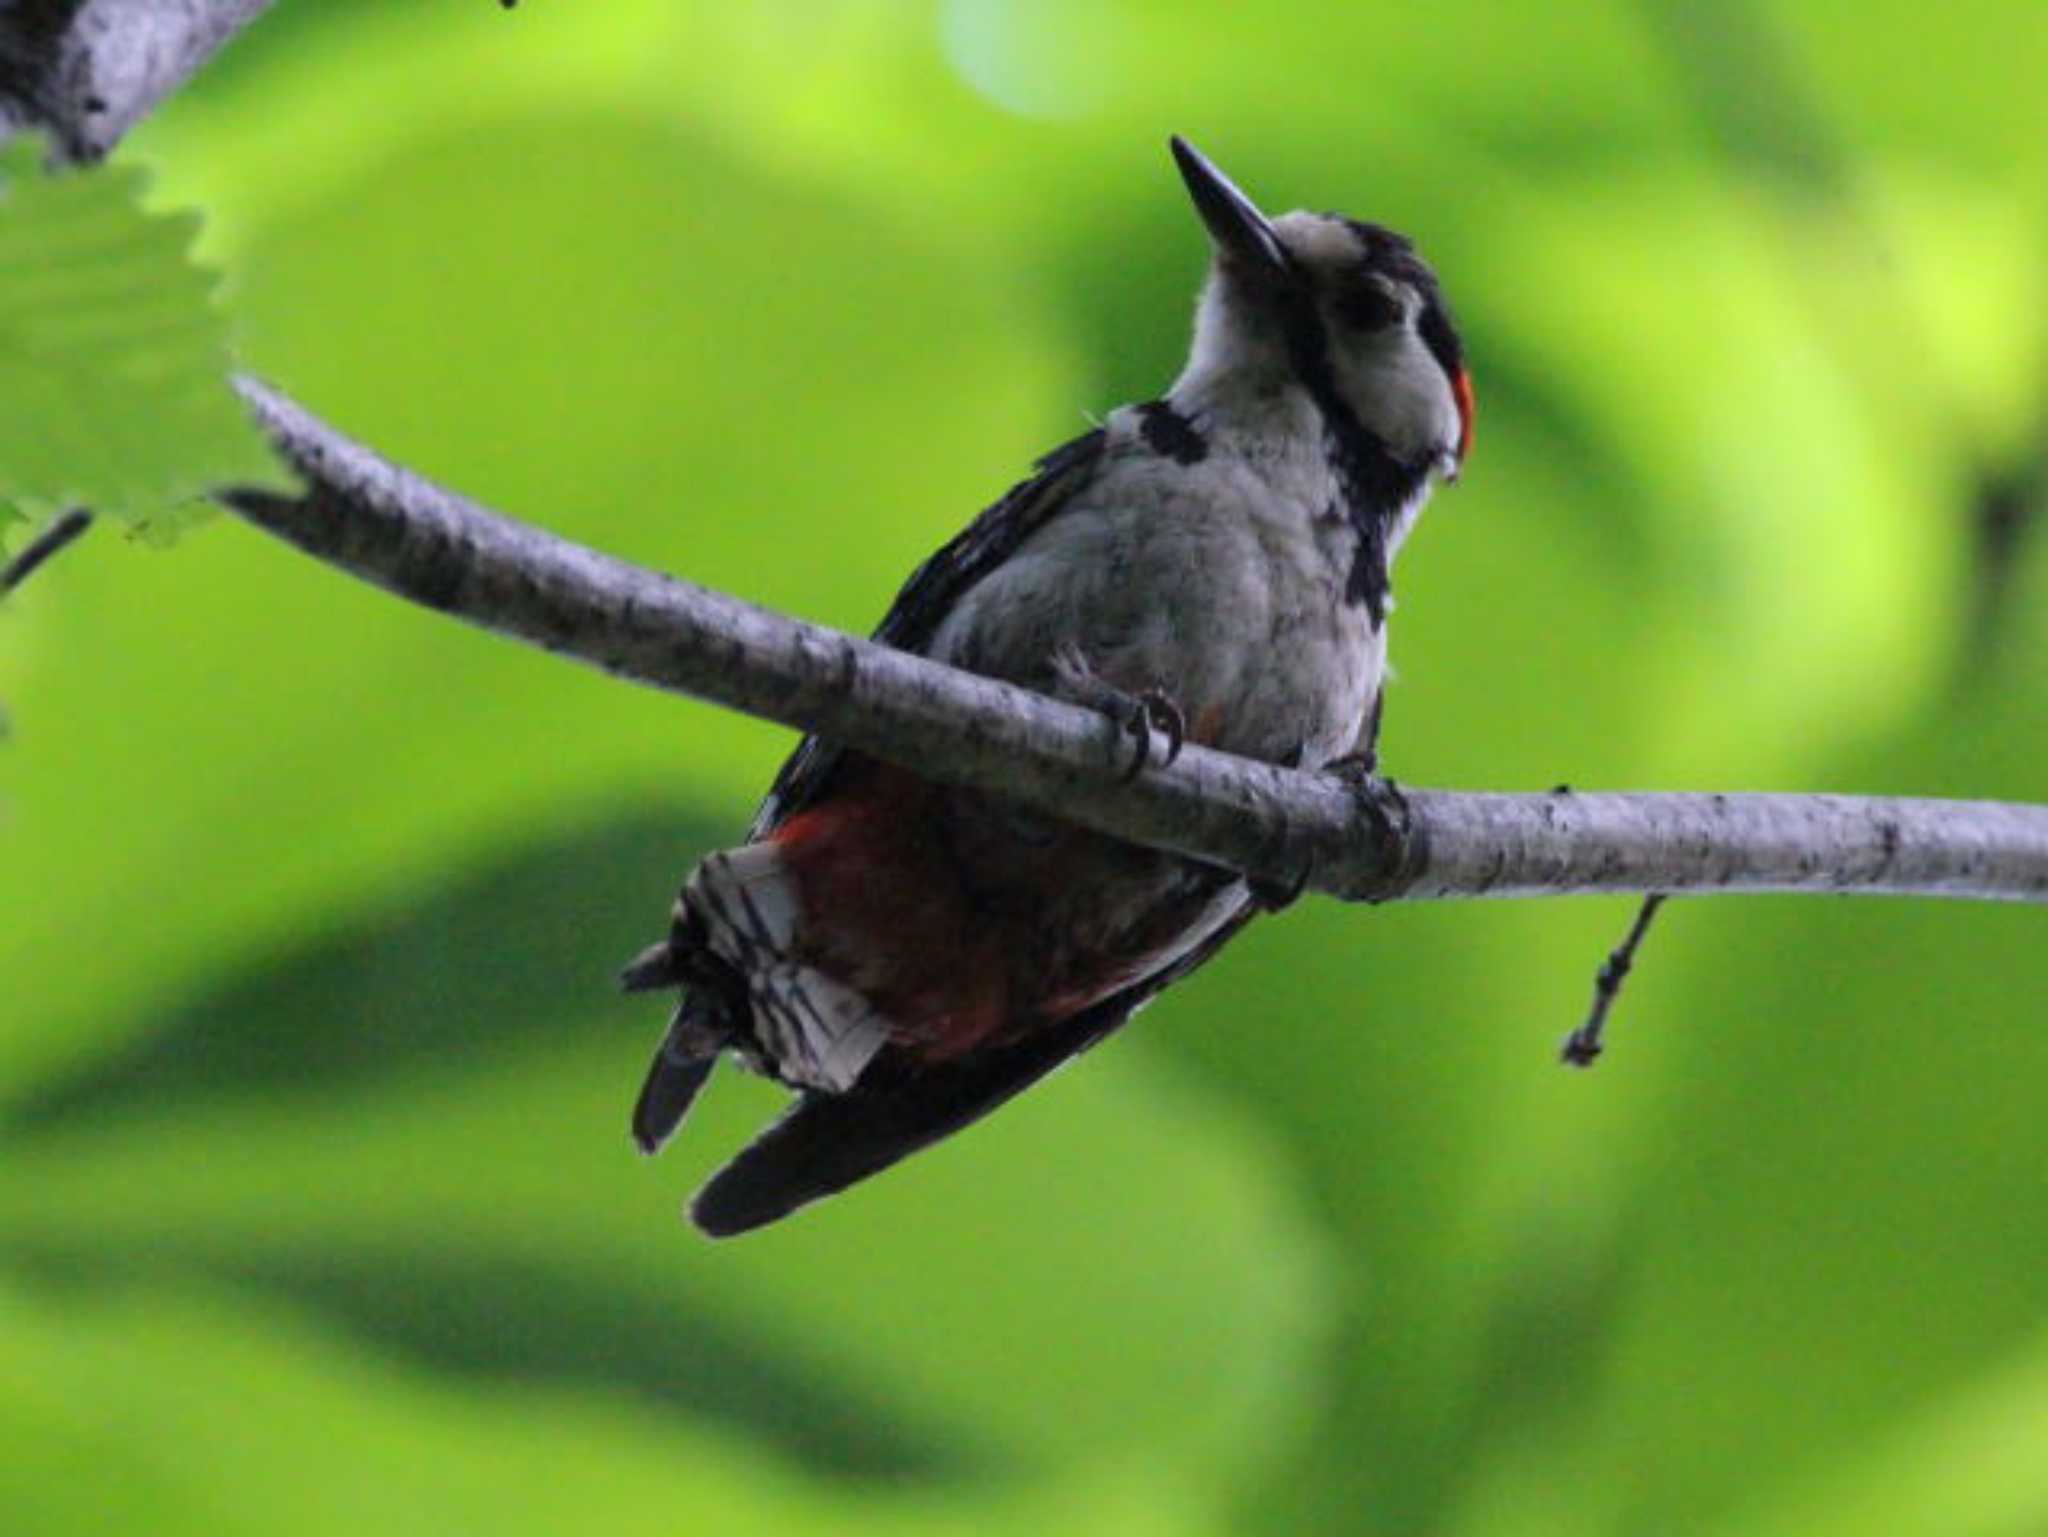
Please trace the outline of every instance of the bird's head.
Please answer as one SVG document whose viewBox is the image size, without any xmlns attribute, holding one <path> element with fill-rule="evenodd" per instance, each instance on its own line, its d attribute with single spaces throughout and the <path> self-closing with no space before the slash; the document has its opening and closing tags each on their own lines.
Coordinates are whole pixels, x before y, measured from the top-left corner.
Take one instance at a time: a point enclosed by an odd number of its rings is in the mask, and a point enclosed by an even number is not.
<svg viewBox="0 0 2048 1537">
<path fill-rule="evenodd" d="M 1475 403 L 1460 340 L 1433 272 L 1406 237 L 1380 226 L 1332 214 L 1293 212 L 1270 220 L 1214 163 L 1177 136 L 1171 150 L 1214 245 L 1214 263 L 1201 302 L 1187 379 L 1218 385 L 1236 375 L 1251 381 L 1283 378 L 1308 390 L 1335 431 L 1359 428 L 1392 460 L 1454 477 L 1471 447 Z"/>
</svg>

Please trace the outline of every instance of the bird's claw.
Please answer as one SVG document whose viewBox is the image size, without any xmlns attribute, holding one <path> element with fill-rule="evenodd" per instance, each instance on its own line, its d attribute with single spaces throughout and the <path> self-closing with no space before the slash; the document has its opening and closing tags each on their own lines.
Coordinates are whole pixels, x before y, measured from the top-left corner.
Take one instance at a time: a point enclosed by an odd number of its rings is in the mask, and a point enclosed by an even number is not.
<svg viewBox="0 0 2048 1537">
<path fill-rule="evenodd" d="M 1166 748 L 1157 765 L 1163 769 L 1177 760 L 1185 743 L 1185 719 L 1178 705 L 1163 690 L 1152 688 L 1133 696 L 1125 696 L 1129 703 L 1124 706 L 1124 725 L 1134 742 L 1133 758 L 1123 776 L 1126 782 L 1136 778 L 1152 759 L 1151 739 L 1155 730 L 1166 737 Z"/>
<path fill-rule="evenodd" d="M 1170 695 L 1156 686 L 1134 694 L 1103 679 L 1080 647 L 1069 644 L 1056 649 L 1051 659 L 1052 676 L 1070 698 L 1108 714 L 1134 742 L 1133 756 L 1122 776 L 1125 781 L 1133 780 L 1152 760 L 1152 734 L 1156 731 L 1166 736 L 1166 748 L 1158 766 L 1169 766 L 1177 759 L 1186 741 L 1185 715 Z"/>
<path fill-rule="evenodd" d="M 1325 771 L 1338 777 L 1351 788 L 1354 805 L 1371 828 L 1381 863 L 1391 869 L 1405 854 L 1413 829 L 1413 811 L 1396 781 L 1378 774 L 1377 752 L 1369 751 L 1336 759 L 1325 765 Z"/>
</svg>

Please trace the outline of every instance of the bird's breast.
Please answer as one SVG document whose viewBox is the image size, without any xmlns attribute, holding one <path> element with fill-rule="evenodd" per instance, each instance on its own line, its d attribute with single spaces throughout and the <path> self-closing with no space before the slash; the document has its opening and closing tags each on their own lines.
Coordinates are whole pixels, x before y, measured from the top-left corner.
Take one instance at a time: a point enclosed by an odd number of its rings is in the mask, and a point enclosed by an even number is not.
<svg viewBox="0 0 2048 1537">
<path fill-rule="evenodd" d="M 1077 645 L 1104 679 L 1128 691 L 1162 688 L 1179 704 L 1193 740 L 1251 757 L 1319 764 L 1352 749 L 1384 667 L 1384 639 L 1363 604 L 1346 595 L 1359 537 L 1340 512 L 1334 485 L 1277 483 L 1265 466 L 1215 453 L 1191 470 L 1152 458 L 1117 461 L 968 594 L 935 635 L 932 655 L 975 670 L 1052 691 L 1051 658 L 1061 646 Z"/>
</svg>

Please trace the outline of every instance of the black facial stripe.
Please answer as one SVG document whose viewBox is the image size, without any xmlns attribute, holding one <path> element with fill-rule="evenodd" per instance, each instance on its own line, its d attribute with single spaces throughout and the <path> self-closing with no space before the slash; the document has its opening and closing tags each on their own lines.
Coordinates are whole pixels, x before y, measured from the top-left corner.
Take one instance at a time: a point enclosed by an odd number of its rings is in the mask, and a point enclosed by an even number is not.
<svg viewBox="0 0 2048 1537">
<path fill-rule="evenodd" d="M 1463 346 L 1434 272 L 1415 251 L 1412 243 L 1404 236 L 1376 224 L 1347 218 L 1343 220 L 1360 244 L 1363 269 L 1401 281 L 1418 291 L 1423 301 L 1417 327 L 1419 337 L 1451 381 L 1463 370 Z"/>
<path fill-rule="evenodd" d="M 1370 276 L 1362 275 L 1342 286 L 1333 306 L 1340 321 L 1362 332 L 1377 331 L 1394 322 L 1401 313 L 1399 305 L 1380 283 Z"/>
<path fill-rule="evenodd" d="M 1439 293 L 1427 294 L 1417 327 L 1419 337 L 1444 371 L 1447 378 L 1454 381 L 1463 370 L 1462 343 Z"/>
<path fill-rule="evenodd" d="M 1390 587 L 1387 533 L 1399 511 L 1418 493 L 1431 469 L 1427 455 L 1412 464 L 1400 461 L 1358 419 L 1337 391 L 1331 368 L 1328 336 L 1312 295 L 1298 291 L 1286 299 L 1283 319 L 1292 369 L 1323 417 L 1328 451 L 1344 496 L 1346 514 L 1360 538 L 1346 587 L 1347 600 L 1365 604 L 1375 630 L 1383 626 Z"/>
<path fill-rule="evenodd" d="M 1437 287 L 1434 273 L 1416 252 L 1412 242 L 1405 236 L 1379 225 L 1338 215 L 1330 215 L 1346 225 L 1357 241 L 1361 251 L 1360 260 L 1365 269 L 1398 280 L 1432 295 Z"/>
<path fill-rule="evenodd" d="M 1141 437 L 1153 451 L 1182 465 L 1194 465 L 1207 457 L 1208 444 L 1191 419 L 1180 413 L 1166 400 L 1154 400 L 1138 407 Z"/>
</svg>

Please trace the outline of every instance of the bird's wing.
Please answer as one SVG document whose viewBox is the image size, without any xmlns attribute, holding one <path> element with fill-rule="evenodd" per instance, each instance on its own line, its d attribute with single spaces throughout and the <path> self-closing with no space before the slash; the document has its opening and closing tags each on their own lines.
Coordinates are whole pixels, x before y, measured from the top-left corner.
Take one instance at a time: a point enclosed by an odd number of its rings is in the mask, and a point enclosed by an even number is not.
<svg viewBox="0 0 2048 1537">
<path fill-rule="evenodd" d="M 1033 475 L 1018 484 L 915 570 L 872 636 L 876 641 L 900 650 L 921 654 L 948 613 L 971 587 L 1010 557 L 1022 542 L 1055 515 L 1095 473 L 1103 454 L 1106 433 L 1098 428 L 1059 447 L 1038 460 Z M 749 840 L 759 840 L 785 820 L 822 798 L 847 754 L 839 745 L 813 735 L 805 737 L 780 770 L 750 828 Z"/>
<path fill-rule="evenodd" d="M 704 1185 L 691 1204 L 692 1220 L 710 1237 L 732 1236 L 777 1220 L 805 1204 L 844 1189 L 982 1118 L 1065 1062 L 1111 1034 L 1164 989 L 1204 963 L 1256 913 L 1257 906 L 1248 898 L 1235 914 L 1197 946 L 1157 972 L 1088 1009 L 1009 1045 L 938 1066 L 920 1065 L 908 1057 L 886 1050 L 853 1089 L 835 1095 L 805 1090 L 788 1111 Z"/>
</svg>

